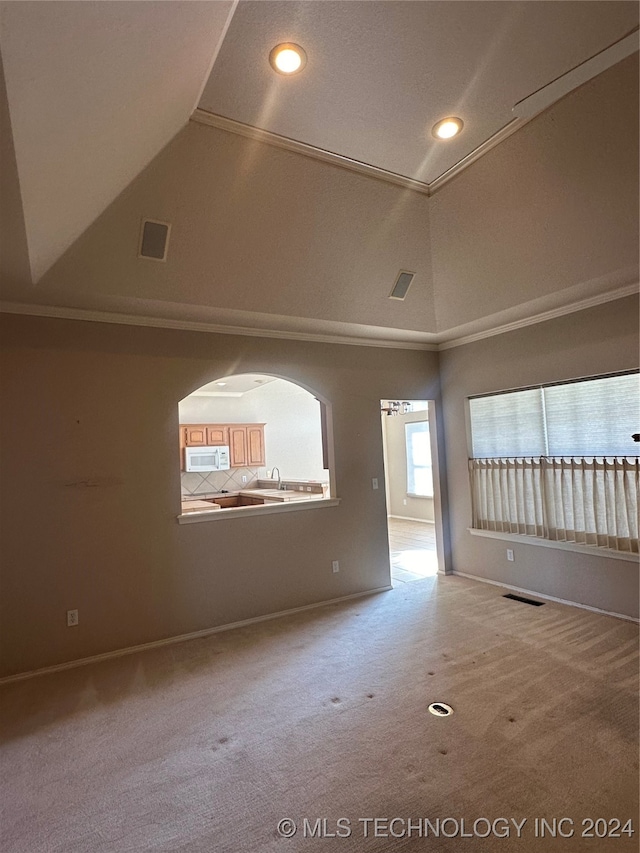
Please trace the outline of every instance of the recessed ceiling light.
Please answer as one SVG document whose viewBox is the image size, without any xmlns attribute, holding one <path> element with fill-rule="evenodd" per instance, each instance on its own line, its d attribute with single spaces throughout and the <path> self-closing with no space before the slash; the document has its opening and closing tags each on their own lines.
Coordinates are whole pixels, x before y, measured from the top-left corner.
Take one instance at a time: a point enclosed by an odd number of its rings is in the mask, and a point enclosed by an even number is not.
<svg viewBox="0 0 640 853">
<path fill-rule="evenodd" d="M 434 125 L 432 129 L 432 133 L 436 138 L 443 139 L 449 139 L 459 134 L 463 127 L 463 121 L 457 117 L 448 117 L 441 120 Z"/>
<path fill-rule="evenodd" d="M 269 60 L 272 67 L 279 73 L 286 75 L 292 75 L 302 70 L 306 64 L 307 59 L 305 51 L 299 45 L 292 43 L 282 43 L 273 48 L 269 56 Z"/>
<path fill-rule="evenodd" d="M 218 386 L 223 387 L 221 386 L 226 386 L 227 383 L 223 381 L 220 381 L 216 383 Z"/>
</svg>

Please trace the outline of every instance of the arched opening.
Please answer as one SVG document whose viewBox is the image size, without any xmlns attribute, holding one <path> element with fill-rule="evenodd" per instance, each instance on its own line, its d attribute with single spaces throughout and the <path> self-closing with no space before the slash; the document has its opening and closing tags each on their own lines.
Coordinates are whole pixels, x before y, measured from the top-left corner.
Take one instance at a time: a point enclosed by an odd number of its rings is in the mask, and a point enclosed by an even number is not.
<svg viewBox="0 0 640 853">
<path fill-rule="evenodd" d="M 179 402 L 181 492 L 182 512 L 187 513 L 325 499 L 331 496 L 331 456 L 328 405 L 306 389 L 285 378 L 264 374 L 239 374 L 216 379 L 195 390 Z"/>
</svg>

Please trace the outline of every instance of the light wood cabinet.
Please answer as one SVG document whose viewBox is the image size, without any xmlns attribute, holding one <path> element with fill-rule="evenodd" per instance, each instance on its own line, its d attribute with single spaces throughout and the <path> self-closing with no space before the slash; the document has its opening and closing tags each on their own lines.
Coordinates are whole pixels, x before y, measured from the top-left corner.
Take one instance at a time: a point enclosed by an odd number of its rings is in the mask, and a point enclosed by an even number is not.
<svg viewBox="0 0 640 853">
<path fill-rule="evenodd" d="M 247 429 L 243 426 L 229 426 L 230 463 L 231 467 L 247 467 L 248 462 L 247 447 Z"/>
<path fill-rule="evenodd" d="M 187 425 L 182 428 L 184 431 L 184 446 L 207 446 L 207 429 L 206 425 Z"/>
<path fill-rule="evenodd" d="M 265 464 L 264 433 L 264 424 L 247 426 L 247 461 L 248 467 L 261 466 Z"/>
<path fill-rule="evenodd" d="M 230 467 L 262 467 L 265 463 L 264 424 L 182 424 L 180 428 L 180 448 L 181 470 L 184 470 L 184 448 L 192 446 L 209 446 L 224 445 L 230 447 Z"/>
<path fill-rule="evenodd" d="M 207 425 L 206 429 L 207 437 L 207 443 L 209 446 L 222 445 L 228 445 L 229 443 L 228 427 L 223 425 Z"/>
</svg>

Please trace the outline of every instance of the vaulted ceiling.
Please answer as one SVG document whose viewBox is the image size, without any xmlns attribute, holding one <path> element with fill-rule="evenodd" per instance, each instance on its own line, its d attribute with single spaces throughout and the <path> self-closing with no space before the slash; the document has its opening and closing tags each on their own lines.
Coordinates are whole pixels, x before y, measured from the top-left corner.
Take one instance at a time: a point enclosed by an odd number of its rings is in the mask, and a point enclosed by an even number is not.
<svg viewBox="0 0 640 853">
<path fill-rule="evenodd" d="M 636 2 L 438 2 L 410 2 L 306 0 L 232 0 L 163 2 L 23 2 L 0 2 L 0 46 L 6 89 L 3 135 L 4 277 L 24 278 L 23 285 L 37 284 L 192 119 L 200 123 L 354 167 L 429 195 L 444 179 L 525 122 L 540 108 L 515 109 L 538 92 L 626 38 L 639 25 Z M 267 60 L 272 46 L 287 40 L 303 45 L 309 59 L 303 73 L 288 78 L 274 74 Z M 448 114 L 465 120 L 461 136 L 446 142 L 433 139 L 431 125 Z M 547 106 L 588 76 L 561 89 L 550 88 Z M 613 54 L 612 65 L 630 52 L 627 39 L 626 53 Z"/>
</svg>

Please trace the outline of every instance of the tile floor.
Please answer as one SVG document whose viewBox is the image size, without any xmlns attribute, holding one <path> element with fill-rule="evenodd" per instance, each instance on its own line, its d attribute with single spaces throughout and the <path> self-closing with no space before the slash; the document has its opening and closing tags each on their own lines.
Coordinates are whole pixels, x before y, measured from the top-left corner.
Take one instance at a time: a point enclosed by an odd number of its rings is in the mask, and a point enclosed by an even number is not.
<svg viewBox="0 0 640 853">
<path fill-rule="evenodd" d="M 388 522 L 391 565 L 391 579 L 394 587 L 400 584 L 424 579 L 437 574 L 437 563 L 435 533 L 435 525 L 431 522 L 419 522 L 402 519 L 389 518 Z"/>
</svg>

